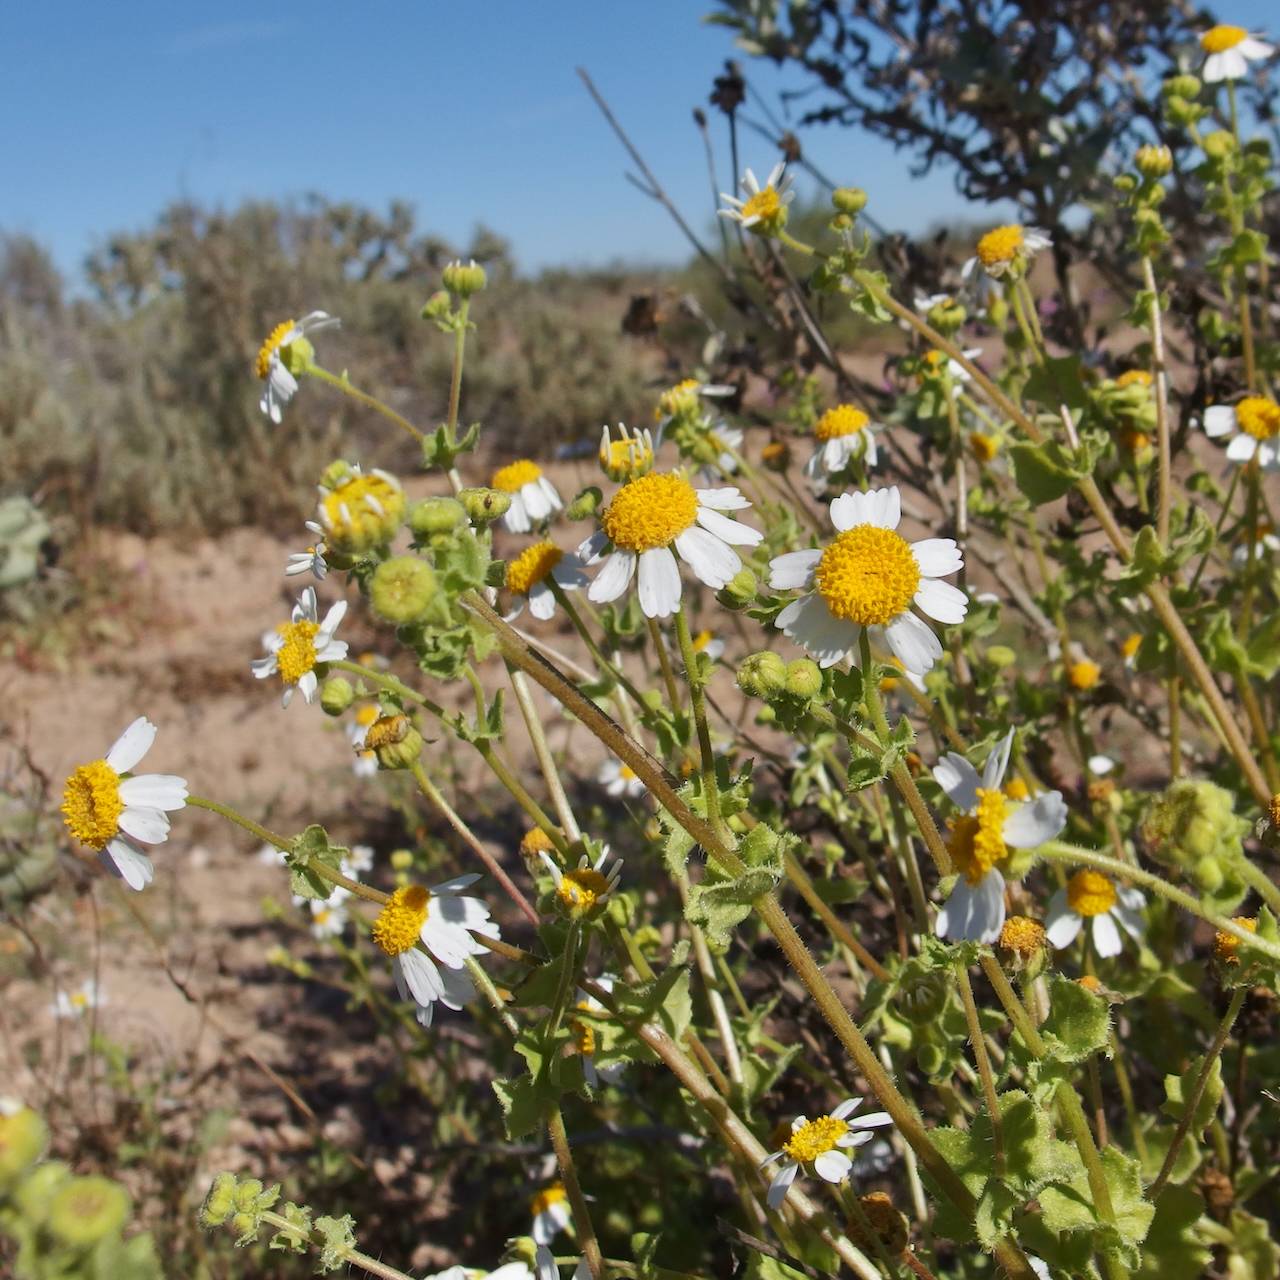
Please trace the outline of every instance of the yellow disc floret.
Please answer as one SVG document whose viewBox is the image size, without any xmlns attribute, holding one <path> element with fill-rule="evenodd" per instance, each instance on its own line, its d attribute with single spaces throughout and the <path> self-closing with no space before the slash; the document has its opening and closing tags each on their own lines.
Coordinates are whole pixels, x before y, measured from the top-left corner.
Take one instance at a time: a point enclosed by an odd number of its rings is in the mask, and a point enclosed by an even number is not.
<svg viewBox="0 0 1280 1280">
<path fill-rule="evenodd" d="M 1241 943 L 1240 937 L 1220 929 L 1215 935 L 1214 948 L 1214 956 L 1218 963 L 1228 967 L 1237 966 L 1240 962 L 1238 953 Z M 1232 918 L 1232 923 L 1250 933 L 1257 933 L 1257 918 L 1237 916 Z"/>
<path fill-rule="evenodd" d="M 866 413 L 849 404 L 840 404 L 822 414 L 815 426 L 814 433 L 817 439 L 825 441 L 855 434 L 867 426 L 869 418 Z"/>
<path fill-rule="evenodd" d="M 792 1160 L 801 1163 L 807 1163 L 837 1147 L 837 1141 L 847 1133 L 849 1127 L 845 1121 L 829 1116 L 823 1116 L 805 1122 L 784 1144 L 783 1149 Z"/>
<path fill-rule="evenodd" d="M 1004 923 L 998 941 L 1000 948 L 1013 953 L 1024 960 L 1035 957 L 1044 947 L 1046 935 L 1045 928 L 1038 922 L 1026 916 L 1011 916 Z"/>
<path fill-rule="evenodd" d="M 1209 54 L 1219 54 L 1234 48 L 1247 38 L 1248 32 L 1239 26 L 1222 24 L 1211 28 L 1200 36 L 1200 42 L 1203 50 Z"/>
<path fill-rule="evenodd" d="M 653 473 L 628 482 L 616 494 L 602 514 L 601 523 L 603 531 L 615 546 L 635 552 L 641 552 L 669 546 L 678 535 L 695 524 L 698 507 L 697 496 L 692 486 L 681 475 Z"/>
<path fill-rule="evenodd" d="M 1137 653 L 1142 643 L 1142 635 L 1139 633 L 1130 633 L 1122 643 L 1121 649 L 1123 657 L 1127 660 L 1133 658 Z"/>
<path fill-rule="evenodd" d="M 430 892 L 422 886 L 407 886 L 396 889 L 375 920 L 371 931 L 374 942 L 389 956 L 394 957 L 414 947 L 418 941 L 429 911 Z"/>
<path fill-rule="evenodd" d="M 321 501 L 322 520 L 334 545 L 340 549 L 360 552 L 388 542 L 399 528 L 404 516 L 405 500 L 403 492 L 394 478 L 382 472 L 354 473 L 325 493 Z"/>
<path fill-rule="evenodd" d="M 1114 907 L 1117 899 L 1115 887 L 1109 879 L 1100 873 L 1086 868 L 1075 873 L 1067 884 L 1067 899 L 1071 910 L 1080 916 L 1091 917 L 1107 913 Z"/>
<path fill-rule="evenodd" d="M 976 247 L 976 254 L 985 267 L 1008 264 L 1013 261 L 1022 250 L 1024 243 L 1024 229 L 1018 225 L 1007 225 L 996 228 L 982 236 Z"/>
<path fill-rule="evenodd" d="M 779 193 L 772 185 L 767 185 L 763 189 L 749 197 L 742 207 L 741 213 L 743 220 L 755 218 L 766 224 L 776 221 L 782 209 Z"/>
<path fill-rule="evenodd" d="M 535 857 L 542 852 L 551 853 L 555 847 L 549 836 L 539 827 L 531 827 L 522 837 L 519 847 L 521 854 L 527 857 Z"/>
<path fill-rule="evenodd" d="M 1250 396 L 1240 401 L 1235 407 L 1236 420 L 1241 430 L 1257 440 L 1270 440 L 1280 434 L 1280 405 L 1266 397 Z"/>
<path fill-rule="evenodd" d="M 532 588 L 549 576 L 563 557 L 563 551 L 551 541 L 544 540 L 527 548 L 506 565 L 506 585 L 508 590 L 527 596 Z"/>
<path fill-rule="evenodd" d="M 277 629 L 284 641 L 274 654 L 282 680 L 287 684 L 296 684 L 302 676 L 313 670 L 317 659 L 315 640 L 320 628 L 318 622 L 305 619 L 282 624 Z"/>
<path fill-rule="evenodd" d="M 896 532 L 868 524 L 860 525 L 838 535 L 823 553 L 815 571 L 814 583 L 833 616 L 867 626 L 886 624 L 906 611 L 916 593 L 921 577 L 918 562 L 909 544 Z"/>
<path fill-rule="evenodd" d="M 999 451 L 1000 442 L 998 437 L 980 432 L 974 432 L 969 435 L 969 445 L 974 455 L 980 462 L 989 463 L 996 457 Z"/>
<path fill-rule="evenodd" d="M 562 1184 L 557 1182 L 543 1189 L 533 1196 L 530 1202 L 530 1209 L 531 1215 L 536 1217 L 556 1205 L 566 1202 L 567 1194 Z"/>
<path fill-rule="evenodd" d="M 978 788 L 977 793 L 977 806 L 974 814 L 961 816 L 953 821 L 948 848 L 957 869 L 971 886 L 979 883 L 992 868 L 1006 857 L 1007 851 L 1003 836 L 1003 830 L 1007 807 L 1006 798 L 1000 790 Z"/>
<path fill-rule="evenodd" d="M 1101 668 L 1094 662 L 1087 660 L 1080 660 L 1069 665 L 1067 669 L 1068 680 L 1072 687 L 1081 691 L 1086 691 L 1094 687 L 1099 681 L 1101 674 Z"/>
<path fill-rule="evenodd" d="M 536 483 L 542 476 L 542 470 L 539 465 L 528 459 L 518 460 L 496 470 L 492 476 L 491 487 L 507 493 L 516 493 L 526 485 Z"/>
<path fill-rule="evenodd" d="M 1003 785 L 1003 793 L 1008 799 L 1016 801 L 1027 801 L 1030 797 L 1030 790 L 1027 784 L 1022 778 L 1013 777 Z"/>
<path fill-rule="evenodd" d="M 1149 371 L 1142 369 L 1131 369 L 1119 375 L 1116 379 L 1116 386 L 1122 388 L 1135 385 L 1149 388 L 1152 384 L 1152 376 Z"/>
<path fill-rule="evenodd" d="M 609 881 L 602 873 L 589 867 L 574 869 L 564 873 L 555 891 L 563 905 L 573 913 L 583 913 L 591 911 L 609 892 Z"/>
<path fill-rule="evenodd" d="M 118 820 L 125 807 L 119 793 L 120 775 L 102 759 L 78 767 L 66 781 L 61 809 L 67 829 L 76 840 L 92 849 L 102 850 L 118 830 Z"/>
<path fill-rule="evenodd" d="M 277 325 L 271 332 L 260 348 L 255 363 L 255 370 L 257 378 L 264 380 L 269 376 L 272 358 L 280 347 L 286 337 L 295 327 L 295 321 L 287 320 Z"/>
</svg>

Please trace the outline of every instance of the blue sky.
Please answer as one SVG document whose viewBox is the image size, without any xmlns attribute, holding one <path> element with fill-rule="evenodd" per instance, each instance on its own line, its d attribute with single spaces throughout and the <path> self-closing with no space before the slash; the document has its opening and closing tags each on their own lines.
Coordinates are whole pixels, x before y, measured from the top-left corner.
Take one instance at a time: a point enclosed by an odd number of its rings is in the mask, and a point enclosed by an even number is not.
<svg viewBox="0 0 1280 1280">
<path fill-rule="evenodd" d="M 36 235 L 69 272 L 109 230 L 143 228 L 168 201 L 184 197 L 228 207 L 247 197 L 285 198 L 312 192 L 382 208 L 397 195 L 415 204 L 420 226 L 464 244 L 473 225 L 483 221 L 512 240 L 521 265 L 679 260 L 686 246 L 665 214 L 623 180 L 626 159 L 573 72 L 580 63 L 590 71 L 658 175 L 701 231 L 712 217 L 701 139 L 691 125 L 690 108 L 705 103 L 712 77 L 733 50 L 728 31 L 700 23 L 713 0 L 545 0 L 541 3 L 411 0 L 346 3 L 188 6 L 140 0 L 114 5 L 95 2 L 8 6 L 0 27 L 4 56 L 0 87 L 0 230 Z M 871 189 L 874 214 L 891 227 L 914 231 L 962 207 L 945 175 L 910 181 L 905 156 L 844 130 L 810 134 L 808 154 L 836 179 Z M 1244 25 L 1259 25 L 1270 0 L 1245 0 L 1222 11 Z M 780 82 L 770 65 L 747 63 L 748 74 L 768 97 Z M 765 144 L 745 136 L 743 161 L 766 169 L 773 159 Z"/>
</svg>

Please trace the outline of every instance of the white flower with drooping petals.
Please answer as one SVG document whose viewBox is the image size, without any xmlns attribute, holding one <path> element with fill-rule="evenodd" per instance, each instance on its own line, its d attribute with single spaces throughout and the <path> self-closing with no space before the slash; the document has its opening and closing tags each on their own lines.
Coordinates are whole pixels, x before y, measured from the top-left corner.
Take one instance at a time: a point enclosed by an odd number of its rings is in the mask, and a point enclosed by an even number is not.
<svg viewBox="0 0 1280 1280">
<path fill-rule="evenodd" d="M 1252 35 L 1243 28 L 1231 25 L 1217 25 L 1200 35 L 1201 46 L 1207 56 L 1202 70 L 1202 79 L 1209 84 L 1242 79 L 1248 74 L 1248 62 L 1266 60 L 1275 52 L 1274 47 Z"/>
<path fill-rule="evenodd" d="M 740 571 L 743 562 L 733 546 L 756 546 L 764 534 L 723 513 L 748 509 L 751 505 L 736 488 L 697 489 L 679 473 L 650 473 L 621 486 L 601 515 L 601 529 L 578 548 L 578 554 L 590 565 L 605 561 L 587 592 L 592 603 L 609 603 L 622 596 L 636 577 L 641 610 L 650 618 L 667 618 L 680 607 L 682 587 L 676 552 L 703 583 L 719 591 Z"/>
<path fill-rule="evenodd" d="M 577 916 L 592 912 L 597 905 L 603 903 L 615 889 L 622 873 L 623 861 L 617 858 L 606 873 L 605 868 L 610 849 L 605 845 L 595 863 L 591 864 L 586 854 L 582 855 L 577 866 L 563 872 L 555 860 L 546 850 L 539 850 L 539 856 L 553 878 L 556 894 L 561 904 L 568 913 Z"/>
<path fill-rule="evenodd" d="M 596 1043 L 596 1029 L 588 1018 L 574 1016 L 569 1023 L 575 1037 L 575 1045 L 581 1058 L 584 1078 L 592 1088 L 598 1088 L 601 1080 L 613 1085 L 621 1078 L 625 1069 L 624 1064 L 620 1062 L 597 1067 L 594 1058 Z M 579 1013 L 594 1014 L 606 1014 L 606 1008 L 596 997 L 580 989 L 577 993 L 576 1008 Z M 607 992 L 613 991 L 615 979 L 608 975 L 601 975 L 595 979 L 595 984 Z"/>
<path fill-rule="evenodd" d="M 315 537 L 315 542 L 303 551 L 289 554 L 284 572 L 286 576 L 295 576 L 309 572 L 322 581 L 328 572 L 328 566 L 325 556 L 327 548 L 324 538 L 324 529 L 318 522 L 309 520 L 304 525 Z"/>
<path fill-rule="evenodd" d="M 1230 437 L 1226 451 L 1227 458 L 1238 464 L 1247 464 L 1255 459 L 1263 471 L 1280 470 L 1280 404 L 1270 398 L 1259 396 L 1248 396 L 1233 405 L 1213 405 L 1204 413 L 1204 430 L 1207 435 L 1216 439 Z"/>
<path fill-rule="evenodd" d="M 616 797 L 624 796 L 636 798 L 646 793 L 645 785 L 629 766 L 612 757 L 602 763 L 596 774 L 596 781 L 605 787 L 606 794 Z"/>
<path fill-rule="evenodd" d="M 1032 849 L 1060 834 L 1069 813 L 1060 791 L 1048 791 L 1028 801 L 1010 800 L 1009 788 L 1001 789 L 1015 733 L 1011 729 L 990 753 L 981 777 L 964 757 L 954 753 L 944 755 L 934 770 L 934 777 L 962 814 L 952 822 L 947 848 L 959 875 L 947 901 L 938 914 L 934 930 L 939 936 L 952 941 L 968 940 L 993 943 L 999 936 L 1006 918 L 1004 877 L 1000 869 L 1010 849 Z"/>
<path fill-rule="evenodd" d="M 158 729 L 144 716 L 134 720 L 111 747 L 104 758 L 77 767 L 66 781 L 61 809 L 67 829 L 76 840 L 97 852 L 104 867 L 140 892 L 154 877 L 151 859 L 133 842 L 157 845 L 166 841 L 171 827 L 166 813 L 185 807 L 188 793 L 186 781 L 179 776 L 154 774 L 132 775 L 132 771 L 152 746 Z"/>
<path fill-rule="evenodd" d="M 857 663 L 861 631 L 868 627 L 872 644 L 889 649 L 907 671 L 923 676 L 944 651 L 932 629 L 910 609 L 913 604 L 936 621 L 946 624 L 962 623 L 969 603 L 965 593 L 940 579 L 962 569 L 960 550 L 953 539 L 932 538 L 910 543 L 896 532 L 900 519 L 900 493 L 896 487 L 840 495 L 829 506 L 837 536 L 826 548 L 792 552 L 772 559 L 770 585 L 781 590 L 798 588 L 809 591 L 779 612 L 774 625 L 807 650 L 826 669 L 850 654 Z"/>
<path fill-rule="evenodd" d="M 531 1226 L 530 1234 L 537 1245 L 548 1246 L 559 1233 L 568 1229 L 572 1221 L 572 1214 L 566 1190 L 561 1182 L 556 1181 L 538 1191 L 530 1201 Z"/>
<path fill-rule="evenodd" d="M 348 645 L 332 638 L 347 609 L 346 601 L 338 601 L 328 611 L 322 624 L 318 619 L 315 589 L 309 586 L 302 592 L 292 612 L 291 621 L 264 635 L 263 643 L 268 655 L 251 663 L 254 677 L 262 680 L 278 672 L 284 683 L 282 706 L 288 706 L 296 689 L 308 704 L 313 701 L 319 683 L 314 670 L 317 664 L 346 658 Z"/>
<path fill-rule="evenodd" d="M 1145 931 L 1145 922 L 1141 913 L 1146 904 L 1146 897 L 1133 886 L 1116 885 L 1100 872 L 1086 868 L 1074 873 L 1065 888 L 1057 890 L 1051 898 L 1046 916 L 1046 930 L 1049 942 L 1057 949 L 1063 949 L 1074 941 L 1088 920 L 1092 920 L 1091 933 L 1093 944 L 1099 956 L 1109 958 L 1119 954 L 1123 946 L 1122 930 L 1140 943 Z"/>
<path fill-rule="evenodd" d="M 520 615 L 527 601 L 532 616 L 542 621 L 550 620 L 556 612 L 556 596 L 547 582 L 548 578 L 563 590 L 576 590 L 588 584 L 589 579 L 582 559 L 574 553 L 566 552 L 550 540 L 543 540 L 528 547 L 506 564 L 505 587 L 517 598 L 514 607 L 506 616 L 509 621 Z"/>
<path fill-rule="evenodd" d="M 772 1179 L 767 1198 L 769 1209 L 779 1209 L 801 1168 L 806 1167 L 827 1182 L 838 1185 L 849 1175 L 853 1161 L 846 1152 L 873 1139 L 871 1130 L 893 1123 L 886 1112 L 878 1112 L 851 1119 L 847 1118 L 861 1105 L 862 1099 L 850 1098 L 841 1103 L 828 1115 L 809 1120 L 803 1114 L 792 1121 L 791 1136 L 781 1149 L 772 1153 L 761 1165 L 762 1169 L 776 1161 L 783 1161 Z"/>
<path fill-rule="evenodd" d="M 538 464 L 528 459 L 520 459 L 494 471 L 491 481 L 491 488 L 510 494 L 511 505 L 502 518 L 505 529 L 514 533 L 527 533 L 563 507 L 563 502 L 557 490 Z"/>
<path fill-rule="evenodd" d="M 340 320 L 322 311 L 309 312 L 299 321 L 286 321 L 276 327 L 264 342 L 258 353 L 255 364 L 256 374 L 265 384 L 260 403 L 260 410 L 278 425 L 282 420 L 283 410 L 298 390 L 298 380 L 284 362 L 283 355 L 294 343 L 307 340 L 308 334 L 340 325 Z"/>
</svg>

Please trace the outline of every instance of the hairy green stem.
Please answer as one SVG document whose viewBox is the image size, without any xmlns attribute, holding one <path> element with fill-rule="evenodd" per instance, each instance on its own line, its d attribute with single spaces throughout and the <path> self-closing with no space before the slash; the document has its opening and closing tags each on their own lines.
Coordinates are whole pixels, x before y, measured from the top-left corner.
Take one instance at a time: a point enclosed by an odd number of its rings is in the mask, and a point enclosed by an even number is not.
<svg viewBox="0 0 1280 1280">
<path fill-rule="evenodd" d="M 380 400 L 354 386 L 345 375 L 336 375 L 315 364 L 309 364 L 304 372 L 337 389 L 344 394 L 378 413 L 406 432 L 417 441 L 424 439 L 424 433 Z"/>
<path fill-rule="evenodd" d="M 558 1104 L 552 1103 L 547 1116 L 548 1134 L 559 1165 L 562 1182 L 573 1212 L 573 1227 L 593 1280 L 601 1280 L 604 1274 L 602 1257 L 587 1201 L 579 1182 L 561 1111 Z"/>
</svg>

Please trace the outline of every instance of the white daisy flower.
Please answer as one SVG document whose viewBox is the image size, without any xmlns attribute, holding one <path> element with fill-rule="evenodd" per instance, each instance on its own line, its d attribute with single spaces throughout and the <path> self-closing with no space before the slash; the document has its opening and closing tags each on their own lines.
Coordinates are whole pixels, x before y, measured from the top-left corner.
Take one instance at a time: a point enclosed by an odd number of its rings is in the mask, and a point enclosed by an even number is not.
<svg viewBox="0 0 1280 1280">
<path fill-rule="evenodd" d="M 359 463 L 332 465 L 326 472 L 325 481 L 317 486 L 319 496 L 317 518 L 326 542 L 326 551 L 336 549 L 349 556 L 362 556 L 377 548 L 388 545 L 401 527 L 406 509 L 406 500 L 402 486 L 394 475 L 378 467 L 365 472 Z"/>
<path fill-rule="evenodd" d="M 1257 526 L 1256 534 L 1252 540 L 1254 558 L 1259 560 L 1280 550 L 1280 537 L 1277 537 L 1270 522 L 1263 520 Z M 1240 565 L 1249 561 L 1251 540 L 1248 530 L 1244 530 L 1242 534 L 1237 536 L 1236 543 L 1231 552 L 1231 560 L 1233 564 Z"/>
<path fill-rule="evenodd" d="M 737 222 L 745 229 L 767 234 L 778 231 L 786 221 L 787 208 L 796 194 L 790 187 L 790 175 L 785 175 L 785 162 L 779 162 L 771 171 L 762 187 L 751 169 L 747 167 L 740 188 L 748 194 L 745 200 L 721 192 L 721 199 L 730 207 L 718 210 L 719 215 Z"/>
<path fill-rule="evenodd" d="M 583 561 L 578 555 L 563 550 L 550 540 L 543 540 L 524 549 L 517 557 L 507 562 L 505 586 L 517 599 L 507 618 L 512 619 L 522 613 L 526 600 L 533 616 L 543 622 L 552 618 L 556 610 L 556 597 L 548 583 L 548 578 L 563 590 L 575 590 L 588 584 L 589 580 Z"/>
<path fill-rule="evenodd" d="M 527 533 L 563 507 L 563 502 L 554 485 L 544 474 L 540 466 L 529 459 L 521 459 L 497 469 L 491 478 L 491 487 L 511 495 L 511 504 L 502 519 L 507 530 L 514 533 Z"/>
<path fill-rule="evenodd" d="M 378 719 L 380 712 L 376 703 L 366 703 L 359 707 L 345 729 L 354 754 L 352 769 L 355 776 L 364 778 L 376 775 L 379 771 L 376 753 L 364 745 L 369 729 Z"/>
<path fill-rule="evenodd" d="M 947 357 L 943 351 L 932 349 L 922 355 L 923 367 L 920 375 L 922 379 L 929 376 L 936 376 L 940 369 L 945 364 L 946 373 L 953 383 L 962 384 L 971 381 L 971 375 L 956 359 Z M 973 361 L 982 354 L 982 349 L 978 348 L 962 349 L 962 353 L 968 360 Z"/>
<path fill-rule="evenodd" d="M 787 553 L 772 560 L 770 584 L 774 589 L 814 588 L 779 612 L 775 625 L 812 654 L 824 668 L 833 666 L 849 654 L 857 661 L 861 630 L 869 627 L 872 645 L 889 649 L 907 671 L 923 676 L 943 652 L 931 628 L 910 610 L 913 604 L 934 620 L 948 625 L 963 622 L 969 602 L 964 592 L 940 580 L 962 568 L 962 555 L 953 539 L 930 538 L 909 544 L 896 530 L 900 522 L 900 492 L 896 487 L 840 495 L 830 505 L 830 517 L 838 534 L 826 548 Z"/>
<path fill-rule="evenodd" d="M 609 425 L 603 426 L 598 454 L 599 463 L 606 476 L 615 483 L 621 483 L 648 473 L 654 465 L 656 447 L 649 429 L 629 432 L 624 423 L 618 423 L 618 440 L 613 439 Z"/>
<path fill-rule="evenodd" d="M 1114 771 L 1117 762 L 1104 754 L 1096 754 L 1089 757 L 1087 763 L 1089 771 L 1095 776 L 1103 777 Z"/>
<path fill-rule="evenodd" d="M 675 551 L 701 581 L 717 591 L 727 585 L 743 566 L 734 545 L 756 546 L 764 535 L 723 513 L 751 507 L 737 488 L 696 489 L 678 473 L 651 473 L 622 485 L 601 515 L 601 529 L 578 548 L 578 553 L 589 565 L 606 560 L 587 592 L 593 603 L 608 603 L 622 596 L 636 576 L 641 607 L 647 617 L 662 618 L 672 615 L 681 604 L 681 580 Z"/>
<path fill-rule="evenodd" d="M 606 872 L 605 866 L 610 850 L 606 844 L 593 866 L 584 853 L 581 857 L 578 866 L 563 872 L 550 853 L 540 850 L 539 856 L 553 878 L 557 899 L 568 914 L 575 916 L 588 915 L 613 892 L 621 876 L 623 861 L 617 858 Z"/>
<path fill-rule="evenodd" d="M 348 922 L 348 913 L 344 898 L 351 895 L 343 889 L 344 897 L 338 898 L 338 891 L 343 887 L 335 886 L 328 900 L 310 899 L 306 901 L 306 907 L 310 914 L 310 931 L 313 938 L 322 941 L 341 935 Z"/>
<path fill-rule="evenodd" d="M 1252 35 L 1243 28 L 1231 25 L 1217 25 L 1200 35 L 1200 44 L 1207 56 L 1202 71 L 1202 79 L 1210 84 L 1241 79 L 1248 75 L 1248 62 L 1265 60 L 1275 52 L 1274 47 Z"/>
<path fill-rule="evenodd" d="M 1010 224 L 993 229 L 980 238 L 976 247 L 976 254 L 962 266 L 962 277 L 968 279 L 980 265 L 988 276 L 998 279 L 1011 272 L 1022 272 L 1037 252 L 1050 246 L 1053 240 L 1044 229 Z"/>
<path fill-rule="evenodd" d="M 152 746 L 158 729 L 144 717 L 139 717 L 121 734 L 104 758 L 79 766 L 66 780 L 61 808 L 68 831 L 77 841 L 98 852 L 103 865 L 135 890 L 142 890 L 154 877 L 153 863 L 134 843 L 157 844 L 167 841 L 170 825 L 167 812 L 184 808 L 188 794 L 186 781 L 178 776 L 154 774 L 132 775 L 132 771 Z"/>
<path fill-rule="evenodd" d="M 853 1163 L 847 1151 L 872 1140 L 872 1129 L 891 1124 L 891 1118 L 886 1112 L 877 1112 L 851 1120 L 847 1118 L 861 1105 L 862 1099 L 850 1098 L 838 1105 L 830 1114 L 810 1120 L 801 1115 L 792 1122 L 790 1137 L 780 1150 L 773 1152 L 761 1165 L 762 1169 L 776 1161 L 782 1162 L 771 1183 L 767 1197 L 769 1209 L 778 1210 L 801 1168 L 806 1167 L 829 1183 L 840 1184 L 849 1174 Z"/>
<path fill-rule="evenodd" d="M 500 938 L 499 926 L 491 919 L 484 901 L 461 893 L 481 877 L 471 873 L 428 889 L 417 885 L 398 887 L 379 913 L 372 928 L 373 941 L 392 959 L 393 976 L 400 996 L 415 1001 L 419 1024 L 430 1026 L 436 1001 L 455 1011 L 475 997 L 475 989 L 465 967 L 466 957 L 483 954 L 488 950 L 471 935 Z"/>
<path fill-rule="evenodd" d="M 626 796 L 632 798 L 640 797 L 646 793 L 645 785 L 629 766 L 612 757 L 602 763 L 596 774 L 596 781 L 605 787 L 606 794 L 613 797 Z"/>
<path fill-rule="evenodd" d="M 991 943 L 998 939 L 1005 920 L 1005 880 L 999 868 L 1011 849 L 1032 849 L 1061 833 L 1069 812 L 1060 792 L 1050 790 L 1028 801 L 1012 800 L 1002 785 L 1014 736 L 1012 729 L 991 751 L 981 777 L 965 758 L 952 752 L 942 756 L 933 775 L 962 815 L 952 821 L 948 849 L 959 876 L 937 918 L 934 931 L 941 937 L 954 941 L 969 940 Z"/>
<path fill-rule="evenodd" d="M 738 458 L 745 436 L 743 429 L 721 422 L 710 429 L 705 438 L 705 446 L 717 452 L 713 462 L 703 465 L 698 472 L 704 483 L 712 484 L 723 475 L 734 475 L 738 469 Z"/>
<path fill-rule="evenodd" d="M 374 865 L 374 851 L 372 847 L 364 844 L 358 844 L 352 846 L 340 863 L 339 869 L 341 873 L 351 879 L 356 879 L 372 870 Z"/>
<path fill-rule="evenodd" d="M 852 405 L 842 403 L 823 413 L 814 426 L 814 435 L 819 444 L 802 470 L 812 482 L 822 482 L 840 473 L 854 460 L 863 459 L 868 468 L 877 465 L 878 453 L 874 434 L 875 426 L 866 413 Z"/>
<path fill-rule="evenodd" d="M 317 664 L 346 658 L 348 645 L 332 638 L 347 609 L 346 601 L 339 601 L 330 607 L 322 623 L 318 621 L 316 594 L 313 587 L 307 586 L 293 609 L 290 622 L 281 624 L 275 630 L 264 635 L 263 643 L 268 655 L 251 663 L 254 676 L 261 680 L 278 672 L 284 684 L 282 706 L 288 706 L 297 689 L 309 705 L 313 700 L 319 684 L 314 670 Z"/>
<path fill-rule="evenodd" d="M 282 420 L 283 410 L 298 389 L 297 379 L 286 365 L 285 358 L 294 344 L 306 344 L 306 355 L 310 355 L 308 334 L 339 325 L 341 321 L 322 311 L 313 311 L 298 321 L 290 320 L 277 325 L 262 345 L 256 358 L 255 369 L 257 377 L 265 383 L 260 403 L 260 410 L 278 425 Z"/>
<path fill-rule="evenodd" d="M 930 295 L 924 295 L 918 294 L 914 296 L 913 303 L 914 308 L 918 314 L 926 315 L 936 307 L 945 304 L 949 305 L 955 301 L 953 295 L 945 293 L 938 293 Z"/>
<path fill-rule="evenodd" d="M 537 1245 L 548 1246 L 559 1233 L 568 1229 L 572 1221 L 572 1214 L 567 1194 L 562 1182 L 556 1181 L 538 1191 L 530 1200 L 531 1226 L 530 1233 Z"/>
<path fill-rule="evenodd" d="M 51 1009 L 57 1019 L 79 1018 L 89 1011 L 105 1006 L 108 1000 L 95 979 L 91 979 L 78 987 L 70 990 L 58 989 Z"/>
<path fill-rule="evenodd" d="M 305 521 L 305 527 L 315 536 L 316 541 L 301 552 L 289 554 L 284 572 L 286 576 L 295 576 L 306 573 L 311 573 L 320 581 L 328 574 L 328 566 L 325 556 L 327 549 L 323 535 L 325 530 L 317 521 Z"/>
<path fill-rule="evenodd" d="M 518 1261 L 506 1264 L 491 1272 L 478 1268 L 469 1268 L 459 1265 L 454 1265 L 440 1272 L 425 1276 L 423 1280 L 535 1280 L 535 1275 L 524 1262 Z"/>
<path fill-rule="evenodd" d="M 1102 873 L 1086 868 L 1078 871 L 1070 879 L 1066 887 L 1055 892 L 1050 900 L 1046 918 L 1046 930 L 1049 941 L 1059 950 L 1071 945 L 1083 927 L 1086 919 L 1092 919 L 1091 933 L 1094 946 L 1099 956 L 1106 958 L 1118 955 L 1122 949 L 1122 930 L 1140 942 L 1145 932 L 1145 921 L 1140 913 L 1146 904 L 1145 895 L 1131 886 L 1117 886 Z"/>
<path fill-rule="evenodd" d="M 1226 450 L 1227 459 L 1240 464 L 1248 463 L 1256 457 L 1259 467 L 1265 471 L 1280 470 L 1280 404 L 1266 397 L 1248 396 L 1232 406 L 1216 405 L 1209 407 L 1204 413 L 1204 431 L 1212 438 L 1231 437 Z"/>
<path fill-rule="evenodd" d="M 596 1031 L 592 1022 L 587 1018 L 575 1017 L 569 1022 L 575 1037 L 575 1046 L 581 1058 L 585 1080 L 593 1088 L 598 1088 L 601 1080 L 611 1084 L 616 1083 L 625 1072 L 622 1062 L 597 1067 L 594 1061 L 596 1042 Z M 605 1007 L 597 998 L 579 989 L 577 993 L 576 1010 L 590 1014 L 606 1013 Z M 602 975 L 595 979 L 596 984 L 607 992 L 613 991 L 614 979 L 608 975 Z"/>
</svg>

